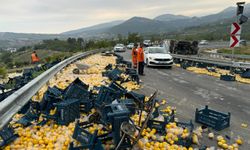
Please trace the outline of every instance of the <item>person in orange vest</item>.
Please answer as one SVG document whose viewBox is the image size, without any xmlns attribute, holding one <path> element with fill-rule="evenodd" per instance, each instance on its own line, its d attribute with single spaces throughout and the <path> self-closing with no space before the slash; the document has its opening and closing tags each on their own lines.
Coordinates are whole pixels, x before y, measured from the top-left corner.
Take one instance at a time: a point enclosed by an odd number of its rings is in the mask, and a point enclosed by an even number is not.
<svg viewBox="0 0 250 150">
<path fill-rule="evenodd" d="M 143 45 L 141 42 L 140 46 L 137 51 L 137 55 L 138 69 L 138 74 L 140 75 L 144 75 L 144 56 Z"/>
<path fill-rule="evenodd" d="M 132 58 L 133 68 L 137 68 L 137 45 L 136 43 L 132 49 Z"/>
<path fill-rule="evenodd" d="M 31 60 L 33 64 L 34 62 L 34 64 L 39 62 L 40 60 L 36 53 L 36 51 L 33 51 L 32 55 L 31 53 Z"/>
</svg>

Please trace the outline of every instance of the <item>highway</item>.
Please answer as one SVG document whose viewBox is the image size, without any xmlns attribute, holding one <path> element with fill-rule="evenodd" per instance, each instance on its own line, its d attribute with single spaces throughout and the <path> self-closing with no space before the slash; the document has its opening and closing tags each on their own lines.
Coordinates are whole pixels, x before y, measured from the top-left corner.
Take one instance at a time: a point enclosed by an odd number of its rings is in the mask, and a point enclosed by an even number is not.
<svg viewBox="0 0 250 150">
<path fill-rule="evenodd" d="M 143 88 L 139 91 L 142 93 L 148 95 L 157 89 L 159 92 L 158 97 L 162 99 L 166 99 L 169 105 L 177 107 L 177 118 L 182 121 L 194 120 L 195 116 L 195 108 L 203 108 L 206 104 L 211 108 L 225 113 L 230 112 L 231 114 L 231 127 L 217 133 L 231 137 L 232 142 L 238 135 L 243 137 L 245 143 L 239 148 L 245 150 L 249 149 L 250 145 L 250 127 L 249 129 L 250 121 L 250 85 L 237 82 L 230 82 L 222 81 L 218 78 L 213 77 L 189 72 L 183 69 L 174 66 L 172 69 L 160 68 L 145 67 L 145 76 L 141 76 L 142 84 Z M 127 60 L 131 60 L 131 55 L 130 57 L 131 50 L 127 50 L 127 52 L 123 53 L 118 53 Z M 203 141 L 204 143 L 208 143 L 207 147 L 211 144 L 216 145 L 215 143 L 208 141 Z M 248 124 L 248 128 L 241 127 L 242 122 Z"/>
</svg>

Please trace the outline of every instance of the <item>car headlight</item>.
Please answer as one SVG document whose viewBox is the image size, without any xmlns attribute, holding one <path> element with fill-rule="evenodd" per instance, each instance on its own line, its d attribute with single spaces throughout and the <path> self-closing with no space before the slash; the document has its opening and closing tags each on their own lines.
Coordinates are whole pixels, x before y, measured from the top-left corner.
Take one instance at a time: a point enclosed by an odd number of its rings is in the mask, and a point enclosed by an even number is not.
<svg viewBox="0 0 250 150">
<path fill-rule="evenodd" d="M 149 57 L 149 59 L 153 59 L 155 58 Z"/>
</svg>

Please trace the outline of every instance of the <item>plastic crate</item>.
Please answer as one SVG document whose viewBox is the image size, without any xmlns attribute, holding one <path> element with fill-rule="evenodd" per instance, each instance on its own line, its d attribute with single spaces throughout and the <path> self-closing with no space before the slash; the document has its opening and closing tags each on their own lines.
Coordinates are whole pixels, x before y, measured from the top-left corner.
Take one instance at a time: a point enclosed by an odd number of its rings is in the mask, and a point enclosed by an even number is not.
<svg viewBox="0 0 250 150">
<path fill-rule="evenodd" d="M 62 96 L 66 99 L 84 99 L 89 96 L 89 94 L 88 90 L 89 86 L 84 83 L 78 78 L 76 79 L 64 90 L 64 95 Z"/>
<path fill-rule="evenodd" d="M 129 118 L 130 112 L 127 107 L 123 104 L 111 104 L 106 106 L 105 106 L 102 111 L 101 116 L 101 121 L 105 124 L 111 123 L 112 125 L 112 136 L 115 144 L 116 146 L 119 142 L 121 138 L 120 130 L 121 126 L 122 123 L 126 121 L 127 123 L 129 120 Z"/>
<path fill-rule="evenodd" d="M 56 87 L 50 88 L 52 87 L 48 87 L 48 89 L 45 93 L 42 100 L 39 105 L 40 105 L 40 111 L 41 111 L 46 114 L 49 114 L 50 110 L 54 109 L 56 107 L 52 104 L 62 101 L 62 91 Z"/>
<path fill-rule="evenodd" d="M 174 122 L 174 116 L 175 118 L 174 111 L 172 111 L 171 115 L 167 116 L 164 116 L 164 121 L 159 121 L 154 119 L 156 118 L 152 118 L 148 120 L 147 125 L 147 126 L 151 128 L 155 128 L 158 132 L 163 133 L 165 133 L 165 128 L 166 124 L 171 123 L 169 122 Z"/>
<path fill-rule="evenodd" d="M 194 126 L 192 122 L 192 121 L 191 119 L 189 123 L 180 122 L 176 122 L 176 123 L 178 127 L 182 127 L 184 130 L 185 128 L 188 129 L 189 133 L 190 133 L 188 137 L 184 138 L 183 139 L 180 135 L 178 138 L 178 141 L 176 142 L 175 143 L 179 145 L 181 145 L 186 147 L 190 147 L 192 144 L 192 137 Z"/>
<path fill-rule="evenodd" d="M 6 125 L 8 126 L 3 127 L 1 131 L 0 129 L 0 138 L 1 136 L 0 144 L 0 148 L 2 148 L 16 139 L 18 136 L 19 135 L 15 134 L 14 129 L 10 126 Z"/>
<path fill-rule="evenodd" d="M 128 99 L 133 99 L 138 106 L 140 107 L 138 108 L 142 108 L 144 104 L 145 99 L 145 95 L 133 92 L 133 91 L 126 93 L 125 97 Z"/>
<path fill-rule="evenodd" d="M 68 99 L 61 102 L 54 104 L 56 107 L 57 108 L 56 111 L 55 115 L 47 115 L 46 118 L 55 120 L 59 125 L 67 125 L 72 122 L 76 119 L 80 117 L 80 101 L 77 99 Z"/>
<path fill-rule="evenodd" d="M 219 131 L 226 128 L 230 126 L 230 117 L 231 115 L 228 111 L 228 114 L 227 114 L 213 110 L 209 109 L 208 106 L 205 106 L 205 108 L 200 110 L 196 109 L 195 116 L 195 121 L 204 125 L 212 128 L 218 131 Z"/>
<path fill-rule="evenodd" d="M 88 90 L 89 86 L 84 83 L 78 78 L 75 80 L 65 89 L 64 94 L 64 99 L 76 99 L 80 100 L 80 111 L 86 113 L 90 111 L 93 107 L 93 103 L 91 99 L 90 98 L 90 92 Z"/>
<path fill-rule="evenodd" d="M 39 114 L 34 112 L 30 109 L 22 118 L 17 121 L 17 123 L 21 124 L 26 127 L 27 126 L 31 125 L 32 123 L 31 122 L 35 120 L 38 120 L 39 118 Z"/>
<path fill-rule="evenodd" d="M 118 69 L 113 69 L 112 71 L 108 72 L 107 71 L 107 76 L 110 80 L 115 81 L 119 80 L 120 78 L 121 73 L 122 75 L 122 71 Z"/>
<path fill-rule="evenodd" d="M 136 110 L 136 104 L 133 99 L 120 99 L 119 98 L 118 103 L 120 103 L 124 105 L 129 109 L 130 113 L 130 115 L 135 114 Z"/>
<path fill-rule="evenodd" d="M 103 86 L 102 86 L 99 91 L 98 95 L 94 103 L 94 107 L 95 107 L 99 110 L 106 105 L 111 104 L 113 100 L 118 99 L 121 97 L 120 93 L 109 87 Z"/>
<path fill-rule="evenodd" d="M 242 77 L 245 78 L 250 78 L 250 69 L 246 71 L 239 75 Z"/>
<path fill-rule="evenodd" d="M 125 67 L 132 68 L 132 62 L 124 60 L 122 60 L 121 59 L 120 64 L 123 64 L 127 66 Z"/>
<path fill-rule="evenodd" d="M 103 69 L 108 70 L 112 70 L 112 64 L 109 64 Z"/>
<path fill-rule="evenodd" d="M 73 141 L 70 145 L 69 150 L 80 150 L 84 149 L 95 150 L 104 150 L 103 146 L 102 148 L 102 144 L 101 142 L 97 136 L 97 130 L 92 134 L 87 131 L 79 126 L 79 122 L 78 122 L 75 127 L 74 132 L 72 137 L 79 142 L 80 142 L 81 146 L 74 147 Z"/>
<path fill-rule="evenodd" d="M 110 83 L 109 87 L 113 89 L 118 93 L 119 93 L 121 97 L 127 93 L 127 90 L 119 84 L 116 82 L 114 81 Z"/>
<path fill-rule="evenodd" d="M 234 75 L 221 75 L 220 78 L 220 80 L 229 81 L 236 81 L 236 79 Z"/>
</svg>

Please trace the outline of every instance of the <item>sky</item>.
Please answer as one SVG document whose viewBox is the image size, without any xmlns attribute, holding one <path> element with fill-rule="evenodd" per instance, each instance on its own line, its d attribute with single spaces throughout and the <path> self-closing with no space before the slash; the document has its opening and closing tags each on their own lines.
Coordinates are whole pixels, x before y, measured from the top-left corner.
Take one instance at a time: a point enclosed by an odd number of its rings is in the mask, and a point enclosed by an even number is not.
<svg viewBox="0 0 250 150">
<path fill-rule="evenodd" d="M 210 0 L 0 0 L 0 32 L 36 33 L 59 33 L 89 26 L 116 20 L 125 20 L 135 16 L 151 18 L 164 14 L 174 14 L 190 16 L 202 16 L 219 12 L 228 7 L 235 6 L 237 1 L 233 0 L 216 0 L 218 1 Z M 245 0 L 249 4 L 250 0 Z"/>
</svg>

